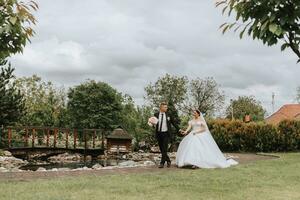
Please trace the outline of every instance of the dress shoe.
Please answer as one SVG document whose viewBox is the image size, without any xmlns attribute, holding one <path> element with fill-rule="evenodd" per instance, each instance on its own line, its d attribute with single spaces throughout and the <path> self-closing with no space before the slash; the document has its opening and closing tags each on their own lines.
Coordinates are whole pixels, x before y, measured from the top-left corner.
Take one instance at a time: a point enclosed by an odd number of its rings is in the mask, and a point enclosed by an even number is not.
<svg viewBox="0 0 300 200">
<path fill-rule="evenodd" d="M 171 166 L 171 161 L 167 162 L 167 167 L 170 168 Z"/>
<path fill-rule="evenodd" d="M 164 164 L 160 164 L 158 168 L 164 168 Z"/>
</svg>

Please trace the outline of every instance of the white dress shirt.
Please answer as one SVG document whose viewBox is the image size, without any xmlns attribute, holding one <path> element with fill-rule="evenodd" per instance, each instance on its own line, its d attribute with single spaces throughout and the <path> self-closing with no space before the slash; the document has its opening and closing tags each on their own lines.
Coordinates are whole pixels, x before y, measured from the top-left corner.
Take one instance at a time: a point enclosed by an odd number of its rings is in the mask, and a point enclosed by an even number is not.
<svg viewBox="0 0 300 200">
<path fill-rule="evenodd" d="M 158 131 L 161 132 L 159 131 L 163 132 L 167 132 L 168 130 L 167 124 L 167 120 L 166 113 L 165 112 L 161 112 L 159 113 L 158 124 Z M 162 122 L 162 117 L 163 117 L 163 121 Z M 160 129 L 161 126 L 161 131 Z M 162 126 L 161 124 L 162 123 Z"/>
</svg>

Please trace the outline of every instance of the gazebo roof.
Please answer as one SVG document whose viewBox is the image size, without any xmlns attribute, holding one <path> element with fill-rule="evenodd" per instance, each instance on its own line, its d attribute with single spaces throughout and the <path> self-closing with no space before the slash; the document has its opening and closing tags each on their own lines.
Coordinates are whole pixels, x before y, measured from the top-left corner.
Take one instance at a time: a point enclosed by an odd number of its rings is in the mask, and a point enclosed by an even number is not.
<svg viewBox="0 0 300 200">
<path fill-rule="evenodd" d="M 110 134 L 105 138 L 109 139 L 132 139 L 132 136 L 128 134 L 125 130 L 120 127 L 116 129 Z"/>
</svg>

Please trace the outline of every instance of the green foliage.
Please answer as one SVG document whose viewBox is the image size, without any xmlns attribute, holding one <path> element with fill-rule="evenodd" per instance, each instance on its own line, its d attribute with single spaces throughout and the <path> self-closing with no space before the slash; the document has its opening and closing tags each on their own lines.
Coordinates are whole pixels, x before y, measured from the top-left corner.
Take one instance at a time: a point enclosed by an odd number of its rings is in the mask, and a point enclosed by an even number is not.
<svg viewBox="0 0 300 200">
<path fill-rule="evenodd" d="M 240 31 L 240 38 L 242 38 L 245 32 L 252 36 L 254 40 L 255 38 L 270 46 L 277 44 L 280 40 L 282 43 L 281 49 L 282 51 L 290 47 L 298 57 L 300 62 L 300 53 L 299 49 L 300 37 L 300 1 L 274 0 L 247 0 L 249 1 L 241 0 L 221 0 L 216 3 L 216 6 L 224 6 L 223 13 L 227 13 L 229 17 L 233 12 L 236 13 L 235 22 L 222 24 L 220 28 L 222 28 L 224 33 L 230 29 L 234 29 L 234 31 Z M 242 24 L 238 22 L 242 20 Z"/>
<path fill-rule="evenodd" d="M 32 10 L 36 11 L 38 9 L 38 5 L 33 1 L 28 2 L 30 3 L 25 3 L 21 1 L 17 0 L 1 0 L 0 3 L 0 64 L 5 62 L 5 59 L 11 55 L 17 53 L 22 52 L 24 47 L 29 40 L 30 42 L 30 37 L 32 37 L 34 33 L 33 29 L 32 29 L 31 25 L 36 23 L 36 20 L 31 12 Z"/>
<path fill-rule="evenodd" d="M 25 125 L 34 126 L 60 126 L 65 127 L 67 124 L 66 118 L 68 117 L 66 111 L 66 95 L 63 89 L 56 89 L 52 82 L 44 82 L 39 76 L 33 75 L 32 77 L 28 77 L 18 78 L 16 81 L 16 85 L 17 87 L 25 97 L 25 103 L 26 113 L 21 120 L 20 123 Z"/>
<path fill-rule="evenodd" d="M 20 120 L 24 113 L 24 100 L 23 96 L 17 88 L 16 86 L 15 77 L 13 74 L 14 70 L 9 64 L 7 67 L 2 67 L 0 73 L 0 122 L 0 126 L 3 125 L 5 126 L 14 124 Z"/>
<path fill-rule="evenodd" d="M 210 77 L 203 79 L 197 78 L 193 80 L 190 81 L 188 98 L 189 102 L 188 108 L 186 108 L 186 111 L 197 108 L 198 109 L 202 112 L 206 114 L 206 116 L 212 116 L 217 110 L 223 106 L 225 97 L 223 93 L 219 90 L 219 86 L 215 80 L 211 77 Z"/>
<path fill-rule="evenodd" d="M 259 101 L 257 101 L 254 97 L 250 96 L 239 96 L 238 99 L 231 101 L 231 103 L 226 110 L 226 112 L 227 118 L 231 119 L 232 117 L 232 108 L 233 110 L 233 115 L 234 119 L 236 119 L 243 120 L 246 114 L 251 116 L 251 120 L 255 121 L 259 121 L 264 120 L 264 117 L 266 112 Z"/>
<path fill-rule="evenodd" d="M 188 79 L 185 77 L 172 76 L 168 74 L 167 73 L 164 77 L 160 77 L 154 84 L 150 83 L 149 85 L 145 87 L 146 96 L 145 97 L 151 105 L 152 107 L 157 108 L 162 101 L 166 102 L 170 105 L 174 105 L 177 109 L 182 104 L 186 97 L 187 91 L 187 87 Z"/>
<path fill-rule="evenodd" d="M 69 100 L 67 105 L 72 127 L 81 128 L 101 128 L 106 130 L 115 128 L 118 125 L 120 125 L 122 114 L 122 95 L 113 88 L 106 83 L 93 81 L 91 80 L 74 87 L 69 90 L 68 95 Z"/>
<path fill-rule="evenodd" d="M 300 150 L 300 121 L 282 121 L 278 126 L 274 126 L 269 124 L 261 123 L 245 123 L 241 121 L 237 120 L 232 121 L 226 120 L 212 120 L 207 123 L 213 136 L 222 151 L 260 152 L 292 151 L 296 151 Z"/>
</svg>

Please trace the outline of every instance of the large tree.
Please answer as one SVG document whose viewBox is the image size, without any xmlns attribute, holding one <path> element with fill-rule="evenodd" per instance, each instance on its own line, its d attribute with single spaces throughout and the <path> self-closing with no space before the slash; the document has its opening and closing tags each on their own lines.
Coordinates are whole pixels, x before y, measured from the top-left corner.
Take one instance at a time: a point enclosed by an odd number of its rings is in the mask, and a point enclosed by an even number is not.
<svg viewBox="0 0 300 200">
<path fill-rule="evenodd" d="M 253 39 L 257 39 L 270 46 L 276 44 L 280 41 L 282 51 L 289 48 L 298 56 L 300 62 L 300 53 L 299 49 L 300 37 L 300 1 L 294 0 L 224 0 L 219 0 L 216 5 L 219 6 L 223 6 L 223 13 L 226 13 L 230 16 L 235 14 L 235 18 L 234 22 L 226 23 L 222 24 L 223 33 L 230 29 L 234 29 L 234 31 L 240 30 L 240 37 L 241 39 L 246 31 Z"/>
<path fill-rule="evenodd" d="M 68 103 L 68 111 L 70 115 L 70 119 L 74 128 L 93 128 L 112 129 L 121 124 L 122 110 L 122 95 L 109 85 L 106 83 L 91 80 L 74 87 L 69 90 L 68 95 L 69 100 Z"/>
<path fill-rule="evenodd" d="M 36 23 L 36 20 L 32 13 L 32 10 L 36 11 L 39 7 L 35 1 L 27 1 L 27 2 L 16 0 L 1 0 L 0 3 L 0 65 L 4 65 L 6 58 L 13 54 L 17 53 L 22 52 L 24 47 L 33 35 L 34 31 L 31 25 Z"/>
<path fill-rule="evenodd" d="M 238 99 L 234 100 L 232 100 L 226 111 L 227 118 L 231 119 L 233 114 L 233 118 L 236 119 L 243 120 L 246 115 L 250 115 L 252 121 L 260 121 L 264 120 L 265 115 L 266 111 L 265 110 L 262 106 L 260 102 L 256 100 L 253 96 L 239 96 Z"/>
<path fill-rule="evenodd" d="M 13 74 L 14 69 L 9 66 L 11 65 L 7 66 L 9 67 L 1 68 L 0 75 L 0 126 L 12 125 L 16 123 L 20 120 L 24 113 L 24 101 L 23 96 L 16 86 L 15 77 Z"/>
<path fill-rule="evenodd" d="M 159 104 L 163 101 L 176 108 L 180 107 L 184 101 L 186 97 L 187 93 L 188 80 L 186 76 L 181 77 L 177 76 L 172 76 L 169 74 L 164 75 L 166 76 L 160 77 L 159 77 L 157 81 L 155 83 L 151 83 L 147 86 L 145 88 L 146 95 L 145 98 L 150 104 L 153 108 L 158 108 Z"/>
<path fill-rule="evenodd" d="M 65 115 L 66 105 L 66 95 L 63 88 L 59 89 L 54 86 L 52 82 L 46 82 L 41 79 L 43 78 L 36 76 L 38 75 L 34 75 L 30 77 L 24 77 L 16 79 L 16 86 L 21 92 L 25 98 L 25 102 L 26 114 L 22 118 L 21 122 L 25 125 L 40 126 L 66 126 L 67 124 L 62 123 L 68 115 Z"/>
<path fill-rule="evenodd" d="M 222 91 L 220 91 L 218 83 L 211 77 L 209 77 L 204 79 L 198 78 L 195 79 L 190 81 L 189 88 L 189 95 L 188 108 L 185 110 L 194 109 L 196 108 L 207 115 L 211 116 L 219 109 L 223 107 L 225 97 Z"/>
</svg>

